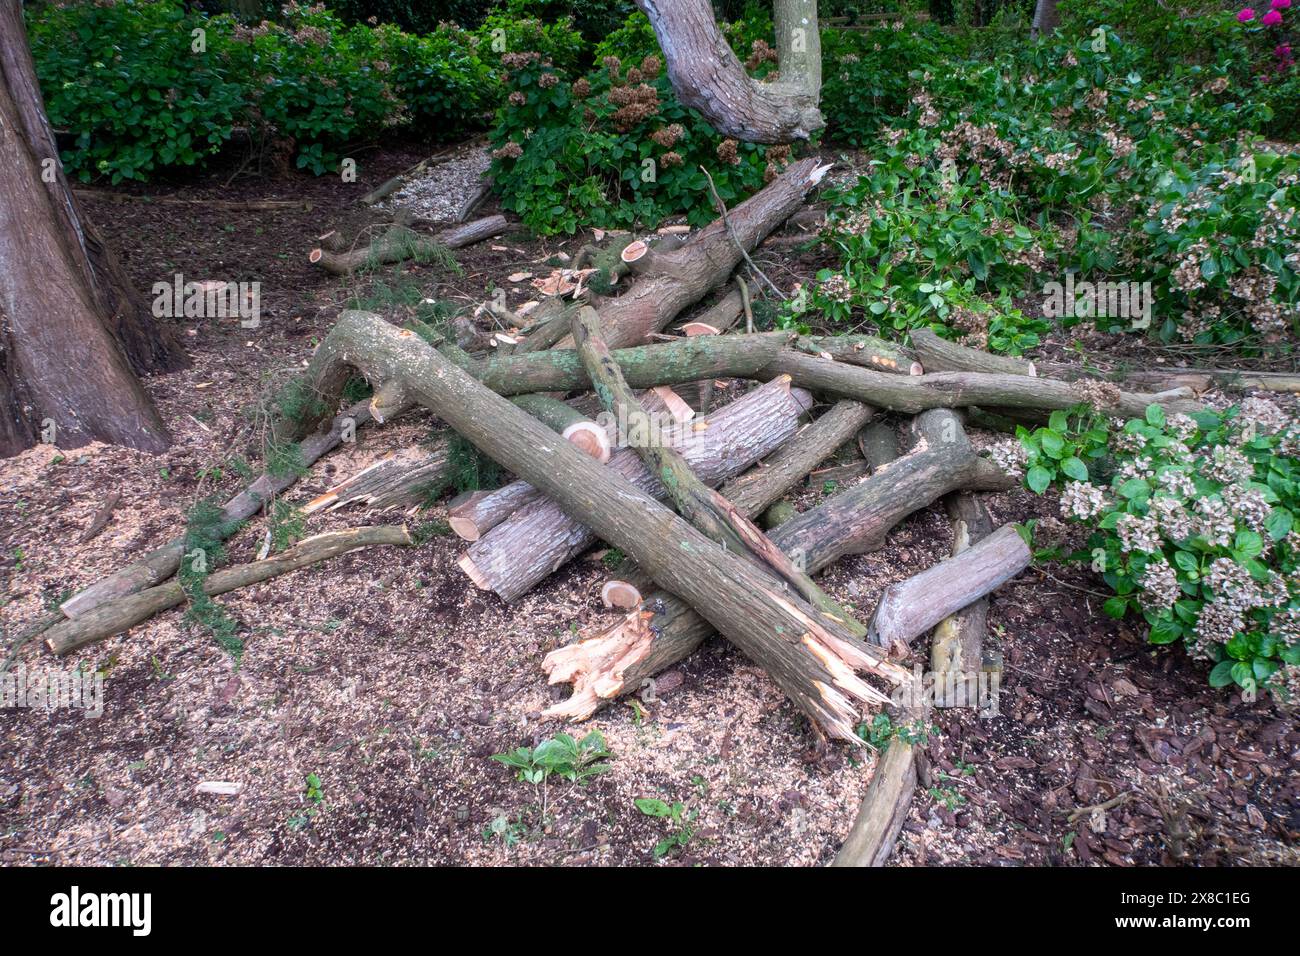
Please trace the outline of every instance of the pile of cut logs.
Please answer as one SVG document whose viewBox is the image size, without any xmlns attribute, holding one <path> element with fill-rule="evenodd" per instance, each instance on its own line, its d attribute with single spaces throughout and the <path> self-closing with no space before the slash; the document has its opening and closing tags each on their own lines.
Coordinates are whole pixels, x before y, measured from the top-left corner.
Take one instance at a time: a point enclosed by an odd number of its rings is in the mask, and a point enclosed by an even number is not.
<svg viewBox="0 0 1300 956">
<path fill-rule="evenodd" d="M 375 314 L 347 310 L 317 349 L 300 382 L 320 399 L 317 416 L 276 422 L 277 440 L 298 442 L 305 465 L 331 450 L 347 430 L 422 406 L 518 478 L 508 485 L 453 501 L 449 524 L 469 545 L 459 563 L 471 584 L 513 602 L 601 540 L 629 559 L 601 592 L 618 619 L 547 656 L 542 666 L 551 683 L 572 685 L 572 695 L 546 712 L 553 718 L 583 718 L 685 658 L 716 631 L 764 669 L 824 737 L 862 745 L 855 729 L 866 709 L 891 706 L 912 680 L 912 643 L 931 633 L 932 669 L 967 673 L 981 668 L 984 598 L 1027 566 L 1031 554 L 1014 526 L 995 528 L 975 493 L 1007 489 L 1016 482 L 974 451 L 964 425 L 1034 421 L 1086 401 L 1117 415 L 1141 415 L 1152 401 L 1172 412 L 1198 408 L 1187 387 L 1154 394 L 1130 394 L 1114 384 L 1038 375 L 1030 362 L 985 354 L 917 331 L 909 349 L 868 335 L 818 336 L 730 332 L 750 305 L 747 286 L 730 289 L 732 274 L 761 242 L 797 212 L 828 170 L 811 159 L 793 163 L 766 188 L 691 237 L 620 243 L 601 268 L 603 282 L 569 283 L 526 316 L 492 309 L 512 326 L 480 352 L 417 322 L 399 328 Z M 184 597 L 171 578 L 184 555 L 179 537 L 71 598 L 44 624 L 50 649 L 62 654 L 122 630 Z M 942 500 L 952 519 L 955 543 L 951 555 L 884 591 L 873 612 L 861 620 L 819 587 L 813 576 L 844 555 L 873 551 L 904 516 Z M 309 511 L 363 504 L 376 508 L 411 507 L 452 465 L 446 443 L 396 452 L 310 502 Z M 880 863 L 887 856 L 916 776 L 910 746 L 898 745 L 882 766 L 840 863 Z M 846 444 L 859 447 L 863 462 L 839 491 L 800 515 L 779 504 L 792 489 Z M 284 571 L 357 546 L 410 543 L 403 529 L 367 529 L 315 537 L 274 558 Z M 226 518 L 248 518 L 294 480 L 266 474 L 226 506 Z M 377 250 L 316 255 L 344 272 L 360 259 L 383 259 L 410 244 L 384 240 Z M 211 593 L 257 579 L 255 562 L 207 579 Z M 345 384 L 359 372 L 375 387 L 372 399 L 340 410 Z M 683 313 L 715 293 L 714 301 L 683 323 Z"/>
</svg>

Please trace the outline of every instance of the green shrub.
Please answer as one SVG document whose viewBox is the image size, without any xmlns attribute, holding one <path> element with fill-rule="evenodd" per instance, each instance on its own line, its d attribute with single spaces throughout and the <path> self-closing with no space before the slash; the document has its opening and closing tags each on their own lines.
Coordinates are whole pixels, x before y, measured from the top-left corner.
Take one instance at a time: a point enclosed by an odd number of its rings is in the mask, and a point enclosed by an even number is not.
<svg viewBox="0 0 1300 956">
<path fill-rule="evenodd" d="M 568 72 L 578 69 L 584 64 L 585 45 L 582 37 L 575 28 L 571 17 L 565 16 L 550 23 L 540 19 L 530 11 L 530 0 L 508 0 L 503 6 L 489 15 L 475 32 L 481 57 L 494 67 L 499 67 L 505 55 L 533 52 L 548 60 L 559 70 Z"/>
<path fill-rule="evenodd" d="M 115 3 L 42 8 L 27 15 L 32 49 L 52 124 L 76 134 L 75 147 L 63 153 L 65 169 L 84 181 L 102 173 L 116 182 L 126 179 L 144 180 L 164 167 L 196 165 L 220 148 L 237 125 L 247 125 L 258 139 L 277 139 L 292 146 L 298 166 L 317 174 L 335 170 L 344 149 L 396 130 L 413 130 L 426 138 L 452 138 L 482 123 L 497 103 L 501 84 L 478 53 L 476 37 L 451 25 L 422 36 L 403 33 L 394 26 L 346 26 L 324 7 L 288 4 L 280 21 L 248 25 L 227 14 L 211 17 L 187 12 L 179 0 L 121 0 Z"/>
<path fill-rule="evenodd" d="M 1180 642 L 1193 657 L 1213 663 L 1208 679 L 1213 686 L 1237 685 L 1250 693 L 1264 687 L 1293 702 L 1300 687 L 1300 537 L 1295 520 L 1300 511 L 1300 425 L 1267 400 L 1249 399 L 1237 409 L 1167 417 L 1159 406 L 1149 406 L 1144 419 L 1106 422 L 1084 407 L 1073 414 L 1055 412 L 1048 427 L 1018 433 L 1029 466 L 1025 484 L 1041 493 L 1051 482 L 1061 485 L 1061 516 L 1090 530 L 1085 547 L 1070 551 L 1069 558 L 1090 563 L 1116 594 L 1103 607 L 1112 618 L 1139 613 L 1150 626 L 1148 641 L 1156 645 Z"/>
<path fill-rule="evenodd" d="M 373 32 L 377 54 L 389 69 L 389 82 L 398 99 L 405 105 L 408 120 L 418 134 L 428 139 L 447 140 L 483 123 L 483 117 L 495 107 L 500 85 L 492 71 L 480 56 L 475 36 L 452 25 L 443 24 L 427 35 L 412 35 L 391 27 L 379 27 Z"/>
<path fill-rule="evenodd" d="M 86 182 L 100 174 L 115 182 L 144 179 L 165 166 L 194 166 L 221 148 L 245 108 L 244 84 L 230 78 L 219 53 L 233 26 L 188 13 L 174 0 L 121 0 L 111 5 L 42 6 L 38 14 L 29 8 L 27 20 L 30 44 L 52 126 L 75 134 L 75 148 L 63 152 L 64 166 L 69 175 Z M 191 31 L 201 28 L 207 31 L 201 45 Z"/>
<path fill-rule="evenodd" d="M 336 169 L 342 146 L 377 136 L 382 130 L 405 123 L 407 114 L 390 86 L 388 65 L 379 59 L 371 31 L 365 27 L 345 28 L 334 15 L 321 8 L 289 4 L 284 24 L 264 21 L 254 28 L 235 23 L 229 51 L 229 65 L 234 74 L 247 78 L 250 113 L 255 124 L 296 145 L 296 165 L 318 175 Z"/>
<path fill-rule="evenodd" d="M 615 58 L 589 75 L 570 82 L 538 52 L 507 54 L 503 62 L 509 73 L 510 92 L 491 137 L 494 150 L 491 170 L 504 205 L 538 233 L 574 233 L 580 224 L 600 227 L 653 226 L 667 216 L 684 212 L 694 225 L 710 221 L 716 214 L 702 164 L 710 168 L 720 197 L 729 204 L 760 188 L 769 168 L 789 152 L 724 140 L 695 113 L 679 104 L 656 56 L 626 67 Z"/>
</svg>

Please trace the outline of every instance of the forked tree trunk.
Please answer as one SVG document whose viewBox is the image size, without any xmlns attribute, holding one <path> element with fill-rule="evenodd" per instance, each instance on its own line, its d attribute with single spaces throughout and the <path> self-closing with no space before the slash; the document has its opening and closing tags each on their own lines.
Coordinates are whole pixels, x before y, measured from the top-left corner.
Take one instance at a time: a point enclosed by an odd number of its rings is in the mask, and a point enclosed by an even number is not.
<svg viewBox="0 0 1300 956">
<path fill-rule="evenodd" d="M 648 17 L 664 54 L 670 81 L 681 102 L 699 111 L 710 124 L 724 135 L 756 143 L 784 143 L 807 138 L 825 124 L 817 107 L 820 84 L 820 44 L 815 0 L 774 0 L 780 75 L 778 82 L 764 83 L 751 79 L 717 26 L 710 0 L 637 0 L 637 5 Z"/>
<path fill-rule="evenodd" d="M 182 359 L 174 338 L 150 321 L 138 297 L 126 285 L 125 276 L 97 235 L 86 227 L 62 171 L 28 48 L 20 5 L 16 0 L 0 0 L 0 456 L 10 456 L 40 440 L 54 439 L 62 447 L 75 447 L 94 439 L 157 453 L 170 445 L 169 433 L 132 369 L 175 368 Z"/>
</svg>

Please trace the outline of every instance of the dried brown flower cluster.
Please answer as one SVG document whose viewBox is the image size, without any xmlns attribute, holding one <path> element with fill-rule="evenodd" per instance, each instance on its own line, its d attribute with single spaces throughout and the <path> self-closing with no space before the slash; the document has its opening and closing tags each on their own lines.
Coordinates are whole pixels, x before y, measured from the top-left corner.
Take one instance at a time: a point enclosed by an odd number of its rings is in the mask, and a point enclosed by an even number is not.
<svg viewBox="0 0 1300 956">
<path fill-rule="evenodd" d="M 671 149 L 685 134 L 684 128 L 679 124 L 673 124 L 656 130 L 651 136 L 652 140 L 658 145 L 665 149 Z"/>
<path fill-rule="evenodd" d="M 733 165 L 738 165 L 740 161 L 738 149 L 738 144 L 736 140 L 729 138 L 722 141 L 718 146 L 716 150 L 716 155 L 720 161 Z"/>
<path fill-rule="evenodd" d="M 509 71 L 513 71 L 524 68 L 533 63 L 540 61 L 542 55 L 535 51 L 529 51 L 525 52 L 511 52 L 507 53 L 502 56 L 502 65 Z"/>
<path fill-rule="evenodd" d="M 620 132 L 628 132 L 644 121 L 659 113 L 660 105 L 657 88 L 642 83 L 634 86 L 618 86 L 611 88 L 608 95 L 610 102 L 618 107 L 612 118 L 615 128 Z"/>
<path fill-rule="evenodd" d="M 753 71 L 766 62 L 774 63 L 778 62 L 778 54 L 764 39 L 755 39 L 751 45 L 751 53 L 744 63 L 746 69 Z"/>
</svg>

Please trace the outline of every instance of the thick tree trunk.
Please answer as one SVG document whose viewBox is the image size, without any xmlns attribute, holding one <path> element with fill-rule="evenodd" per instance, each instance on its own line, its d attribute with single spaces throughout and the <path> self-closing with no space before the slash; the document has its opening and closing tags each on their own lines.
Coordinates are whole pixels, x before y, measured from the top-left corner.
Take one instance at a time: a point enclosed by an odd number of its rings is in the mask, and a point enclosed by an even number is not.
<svg viewBox="0 0 1300 956">
<path fill-rule="evenodd" d="M 771 575 L 775 584 L 792 589 L 820 612 L 830 626 L 844 629 L 845 636 L 862 637 L 863 631 L 851 614 L 816 586 L 801 567 L 797 567 L 751 520 L 697 476 L 679 452 L 651 435 L 631 444 L 650 472 L 658 477 L 676 511 L 724 549 L 745 556 L 758 569 Z M 574 316 L 573 327 L 576 344 L 594 388 L 609 413 L 628 418 L 648 420 L 646 412 L 622 376 L 599 332 L 599 318 L 594 309 L 584 307 Z"/>
<path fill-rule="evenodd" d="M 820 47 L 815 0 L 776 0 L 778 53 L 782 54 L 780 81 L 766 84 L 750 78 L 717 26 L 710 0 L 637 0 L 637 5 L 648 17 L 664 54 L 670 80 L 680 102 L 699 111 L 717 131 L 734 138 L 757 143 L 786 143 L 807 138 L 825 124 L 817 107 L 820 84 Z M 801 35 L 791 32 L 797 28 L 806 31 Z"/>
<path fill-rule="evenodd" d="M 96 234 L 87 232 L 61 168 L 28 50 L 20 4 L 15 0 L 0 0 L 0 456 L 12 455 L 40 440 L 53 440 L 63 447 L 76 447 L 94 439 L 158 453 L 171 443 L 157 411 L 133 372 L 126 348 L 139 367 L 174 367 L 178 352 L 166 331 L 154 329 L 123 280 L 123 274 Z"/>
<path fill-rule="evenodd" d="M 600 537 L 629 554 L 664 587 L 683 597 L 770 675 L 814 725 L 836 740 L 860 742 L 853 730 L 862 704 L 882 702 L 888 698 L 856 675 L 863 671 L 896 683 L 908 679 L 905 670 L 863 644 L 842 638 L 822 623 L 817 611 L 790 593 L 774 593 L 767 577 L 738 556 L 723 550 L 632 483 L 591 459 L 465 373 L 411 332 L 397 329 L 373 314 L 346 311 L 318 350 L 303 378 L 305 386 L 336 402 L 353 367 L 377 382 L 400 380 L 409 394 L 504 467 L 532 483 Z M 298 423 L 298 432 L 312 428 L 311 420 Z"/>
<path fill-rule="evenodd" d="M 524 507 L 543 499 L 543 495 L 525 481 L 515 481 L 500 488 L 469 499 L 451 509 L 449 522 L 452 529 L 462 539 L 474 542 Z M 642 394 L 641 401 L 651 415 L 665 416 L 679 422 L 687 420 L 674 414 L 662 395 L 672 393 L 666 390 L 648 390 Z M 607 447 L 619 443 L 618 421 L 607 420 L 602 432 L 606 437 Z M 576 415 L 582 415 L 574 406 L 564 405 Z M 609 460 L 612 454 L 596 460 L 604 462 Z"/>
<path fill-rule="evenodd" d="M 812 403 L 807 393 L 791 391 L 786 380 L 779 380 L 757 389 L 701 421 L 667 428 L 659 438 L 677 448 L 702 480 L 713 485 L 742 471 L 796 433 L 799 418 Z M 521 509 L 475 542 L 460 563 L 477 586 L 494 591 L 506 601 L 516 601 L 551 573 L 592 545 L 597 536 L 553 501 L 541 499 Z M 648 471 L 635 452 L 625 448 L 614 455 L 605 467 L 659 498 L 666 495 L 661 483 Z"/>
</svg>

